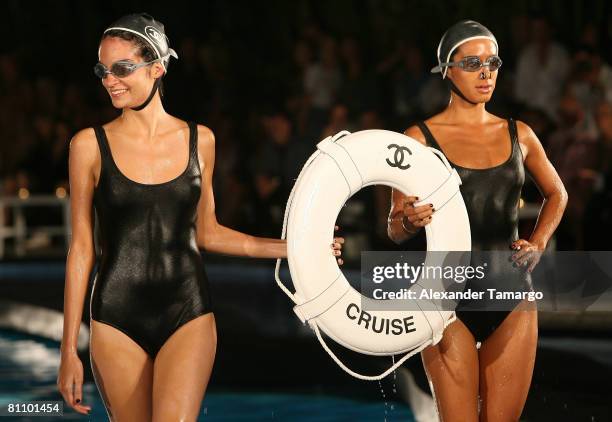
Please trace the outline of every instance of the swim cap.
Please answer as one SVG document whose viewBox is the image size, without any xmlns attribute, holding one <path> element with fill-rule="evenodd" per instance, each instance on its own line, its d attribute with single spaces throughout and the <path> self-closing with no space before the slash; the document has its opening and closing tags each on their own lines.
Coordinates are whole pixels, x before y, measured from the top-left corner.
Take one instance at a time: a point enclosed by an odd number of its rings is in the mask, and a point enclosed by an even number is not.
<svg viewBox="0 0 612 422">
<path fill-rule="evenodd" d="M 431 69 L 431 73 L 442 73 L 442 78 L 445 78 L 448 67 L 442 64 L 450 62 L 454 51 L 463 43 L 476 39 L 490 39 L 495 45 L 497 55 L 500 51 L 496 40 L 491 31 L 481 24 L 472 20 L 463 20 L 450 27 L 443 35 L 438 46 L 437 52 L 438 66 Z"/>
<path fill-rule="evenodd" d="M 130 32 L 142 38 L 153 48 L 165 71 L 167 71 L 167 66 L 171 56 L 178 59 L 178 55 L 168 44 L 168 39 L 165 33 L 163 24 L 157 21 L 150 15 L 146 13 L 136 13 L 123 16 L 111 24 L 104 32 L 104 34 L 112 30 L 120 30 Z"/>
</svg>

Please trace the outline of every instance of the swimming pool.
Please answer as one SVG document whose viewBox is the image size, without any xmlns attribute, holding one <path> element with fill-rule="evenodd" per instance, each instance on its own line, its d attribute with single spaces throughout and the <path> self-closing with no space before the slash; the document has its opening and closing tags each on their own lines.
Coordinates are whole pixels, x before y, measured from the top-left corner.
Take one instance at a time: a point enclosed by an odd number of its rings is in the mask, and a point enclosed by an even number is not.
<svg viewBox="0 0 612 422">
<path fill-rule="evenodd" d="M 374 401 L 356 400 L 344 397 L 321 394 L 309 394 L 271 391 L 267 392 L 233 391 L 219 391 L 212 385 L 203 403 L 199 421 L 258 421 L 287 420 L 299 422 L 306 421 L 414 421 L 411 411 L 406 405 L 395 402 Z M 47 400 L 62 400 L 56 388 L 56 380 L 60 357 L 58 343 L 29 335 L 7 330 L 0 330 L 0 404 L 18 401 Z M 107 421 L 106 413 L 98 394 L 95 384 L 88 382 L 83 385 L 84 403 L 92 406 L 92 413 L 88 416 L 79 415 L 64 405 L 64 416 L 52 418 L 30 417 L 21 417 L 20 421 Z"/>
</svg>

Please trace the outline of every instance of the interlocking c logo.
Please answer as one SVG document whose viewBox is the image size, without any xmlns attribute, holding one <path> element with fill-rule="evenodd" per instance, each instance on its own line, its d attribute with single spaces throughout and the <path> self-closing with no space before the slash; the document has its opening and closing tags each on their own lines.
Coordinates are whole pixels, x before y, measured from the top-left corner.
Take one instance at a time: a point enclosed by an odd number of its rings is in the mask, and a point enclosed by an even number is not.
<svg viewBox="0 0 612 422">
<path fill-rule="evenodd" d="M 394 161 L 392 163 L 387 157 L 386 162 L 392 167 L 396 167 L 402 170 L 405 170 L 411 167 L 410 164 L 403 164 L 403 162 L 405 157 L 404 152 L 408 152 L 408 155 L 412 155 L 411 151 L 406 147 L 395 144 L 391 144 L 386 148 L 390 149 L 395 147 L 395 152 L 393 158 Z"/>
</svg>

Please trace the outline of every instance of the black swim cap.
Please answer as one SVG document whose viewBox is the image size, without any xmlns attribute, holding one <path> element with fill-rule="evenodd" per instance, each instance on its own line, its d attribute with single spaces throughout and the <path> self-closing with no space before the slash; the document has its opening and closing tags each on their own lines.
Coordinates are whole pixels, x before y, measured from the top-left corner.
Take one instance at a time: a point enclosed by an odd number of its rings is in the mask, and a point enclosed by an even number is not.
<svg viewBox="0 0 612 422">
<path fill-rule="evenodd" d="M 167 65 L 171 56 L 178 59 L 178 55 L 168 44 L 168 39 L 165 33 L 163 24 L 155 19 L 147 13 L 136 13 L 123 16 L 111 24 L 104 32 L 104 34 L 112 30 L 120 30 L 132 33 L 142 38 L 153 48 L 165 71 L 167 71 Z"/>
<path fill-rule="evenodd" d="M 438 66 L 431 69 L 431 73 L 441 73 L 444 80 L 448 67 L 446 66 L 440 66 L 444 63 L 450 62 L 454 51 L 462 44 L 468 41 L 476 39 L 489 39 L 496 45 L 496 54 L 499 54 L 499 47 L 495 38 L 491 31 L 481 24 L 472 20 L 465 20 L 457 23 L 452 26 L 445 32 L 440 41 L 437 51 Z"/>
</svg>

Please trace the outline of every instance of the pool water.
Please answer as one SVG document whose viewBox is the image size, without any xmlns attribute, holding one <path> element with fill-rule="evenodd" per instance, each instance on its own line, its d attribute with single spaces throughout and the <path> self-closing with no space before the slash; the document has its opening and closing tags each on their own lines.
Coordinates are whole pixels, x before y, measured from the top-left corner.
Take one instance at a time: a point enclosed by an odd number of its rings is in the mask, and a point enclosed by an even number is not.
<svg viewBox="0 0 612 422">
<path fill-rule="evenodd" d="M 217 391 L 211 386 L 202 406 L 201 413 L 198 420 L 203 421 L 334 421 L 414 421 L 411 411 L 406 405 L 395 402 L 385 403 L 382 398 L 378 401 L 364 401 L 319 394 L 294 394 L 282 392 L 234 392 Z M 56 388 L 57 371 L 60 359 L 59 343 L 11 331 L 0 330 L 0 405 L 18 401 L 49 400 L 63 400 Z M 107 416 L 95 385 L 89 381 L 83 385 L 83 402 L 92 407 L 91 414 L 87 416 L 81 415 L 64 405 L 64 415 L 60 417 L 21 417 L 19 421 L 107 421 Z M 6 421 L 18 420 L 11 418 Z"/>
</svg>

